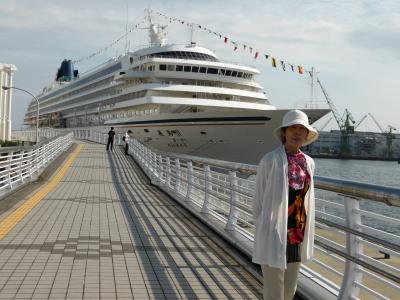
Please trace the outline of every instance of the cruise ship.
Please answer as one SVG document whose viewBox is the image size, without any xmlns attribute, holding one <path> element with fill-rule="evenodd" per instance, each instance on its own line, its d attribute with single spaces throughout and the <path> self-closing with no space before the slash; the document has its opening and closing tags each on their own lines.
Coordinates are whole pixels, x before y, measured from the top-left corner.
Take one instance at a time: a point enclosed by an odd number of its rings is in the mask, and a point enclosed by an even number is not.
<svg viewBox="0 0 400 300">
<path fill-rule="evenodd" d="M 41 126 L 65 128 L 95 126 L 106 132 L 111 126 L 121 133 L 130 129 L 134 137 L 160 150 L 238 162 L 256 164 L 264 153 L 279 145 L 271 133 L 280 123 L 288 109 L 278 109 L 269 102 L 261 86 L 254 78 L 260 73 L 255 67 L 222 61 L 209 49 L 198 46 L 192 42 L 188 45 L 166 44 L 165 28 L 152 22 L 149 16 L 149 27 L 150 43 L 147 47 L 111 60 L 91 71 L 81 76 L 70 61 L 64 60 L 57 74 L 55 82 L 39 95 Z M 36 122 L 36 102 L 32 100 L 25 116 L 25 124 L 33 126 Z M 312 123 L 328 113 L 329 109 L 304 109 Z"/>
</svg>

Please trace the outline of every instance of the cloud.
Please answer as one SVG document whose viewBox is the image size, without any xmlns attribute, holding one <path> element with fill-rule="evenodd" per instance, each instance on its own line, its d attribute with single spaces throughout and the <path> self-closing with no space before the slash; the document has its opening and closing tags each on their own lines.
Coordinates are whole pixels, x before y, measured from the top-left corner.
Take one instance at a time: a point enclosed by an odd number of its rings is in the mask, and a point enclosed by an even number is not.
<svg viewBox="0 0 400 300">
<path fill-rule="evenodd" d="M 379 51 L 378 53 L 382 55 L 389 55 L 388 59 L 390 60 L 394 57 L 400 58 L 400 30 L 391 30 L 387 28 L 381 28 L 374 26 L 368 26 L 368 27 L 350 32 L 346 36 L 348 42 L 363 49 L 369 53 Z"/>
<path fill-rule="evenodd" d="M 387 0 L 319 1 L 315 0 L 247 1 L 244 11 L 242 0 L 206 0 L 202 1 L 164 0 L 154 0 L 150 7 L 172 17 L 179 17 L 187 21 L 201 24 L 238 42 L 253 46 L 257 50 L 308 68 L 315 65 L 329 93 L 340 110 L 349 107 L 356 118 L 358 109 L 363 116 L 365 109 L 377 111 L 376 117 L 383 116 L 382 120 L 398 118 L 393 108 L 390 112 L 383 111 L 385 107 L 399 106 L 396 98 L 400 91 L 395 81 L 399 67 L 400 2 Z M 19 69 L 15 76 L 15 83 L 33 92 L 37 92 L 51 81 L 63 58 L 79 59 L 107 46 L 124 32 L 126 14 L 125 7 L 129 4 L 129 25 L 134 24 L 145 15 L 143 11 L 149 4 L 145 1 L 71 0 L 62 2 L 45 0 L 2 0 L 0 11 L 0 62 L 15 63 Z M 261 58 L 256 60 L 247 51 L 233 51 L 233 47 L 203 31 L 195 30 L 194 37 L 198 44 L 214 50 L 221 59 L 254 65 L 262 72 L 257 81 L 264 86 L 269 97 L 277 107 L 287 107 L 299 99 L 307 99 L 310 89 L 307 78 L 273 69 L 270 63 Z M 168 41 L 172 43 L 188 43 L 191 33 L 187 27 L 157 18 L 158 23 L 168 24 Z M 124 40 L 107 52 L 77 66 L 81 72 L 123 52 Z M 129 36 L 131 50 L 148 43 L 147 31 L 139 30 Z M 18 107 L 12 113 L 19 113 L 19 120 L 25 111 Z M 384 98 L 379 99 L 379 93 L 384 94 Z"/>
<path fill-rule="evenodd" d="M 6 3 L 0 7 L 0 25 L 2 28 L 19 29 L 23 30 L 28 28 L 40 30 L 54 31 L 81 30 L 103 30 L 107 31 L 114 30 L 124 22 L 121 18 L 121 11 L 119 7 L 104 9 L 100 15 L 98 10 L 102 7 L 101 2 L 94 2 L 96 9 L 90 4 L 91 1 L 85 1 L 85 3 L 78 4 L 72 0 L 67 3 L 50 3 L 42 0 L 33 2 L 21 1 L 18 6 L 15 2 L 10 2 Z"/>
</svg>

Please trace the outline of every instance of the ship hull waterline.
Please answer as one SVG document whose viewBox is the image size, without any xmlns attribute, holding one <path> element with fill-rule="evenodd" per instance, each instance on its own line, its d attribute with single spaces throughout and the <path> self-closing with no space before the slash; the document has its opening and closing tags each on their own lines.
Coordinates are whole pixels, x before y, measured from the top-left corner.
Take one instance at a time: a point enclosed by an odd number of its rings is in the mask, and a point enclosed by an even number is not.
<svg viewBox="0 0 400 300">
<path fill-rule="evenodd" d="M 162 151 L 185 154 L 222 160 L 251 164 L 258 164 L 263 155 L 278 146 L 279 142 L 273 136 L 274 129 L 281 125 L 282 117 L 289 110 L 274 110 L 266 112 L 259 112 L 240 114 L 225 115 L 208 113 L 206 117 L 196 113 L 196 117 L 186 118 L 181 113 L 178 120 L 174 117 L 159 119 L 155 117 L 146 119 L 136 118 L 131 120 L 111 121 L 107 125 L 114 126 L 118 131 L 131 130 L 132 136 L 142 142 Z M 305 110 L 312 122 L 327 114 L 329 110 L 316 109 Z"/>
</svg>

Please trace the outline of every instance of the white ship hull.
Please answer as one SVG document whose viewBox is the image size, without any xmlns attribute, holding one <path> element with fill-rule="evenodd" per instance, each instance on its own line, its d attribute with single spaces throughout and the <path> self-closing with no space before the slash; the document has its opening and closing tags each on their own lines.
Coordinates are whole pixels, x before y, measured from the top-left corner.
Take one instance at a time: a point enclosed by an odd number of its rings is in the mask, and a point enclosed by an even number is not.
<svg viewBox="0 0 400 300">
<path fill-rule="evenodd" d="M 137 118 L 124 122 L 116 123 L 117 130 L 122 131 L 128 129 L 132 130 L 132 136 L 149 145 L 163 151 L 186 154 L 222 160 L 253 164 L 257 164 L 263 155 L 279 145 L 278 141 L 273 138 L 273 130 L 280 125 L 283 116 L 288 110 L 272 110 L 263 112 L 256 111 L 252 112 L 239 112 L 226 115 L 219 113 L 203 115 L 199 114 L 194 118 L 193 114 L 180 114 L 178 119 L 172 114 L 165 116 L 161 119 L 156 117 L 150 118 Z M 312 122 L 330 111 L 317 109 L 319 110 L 305 110 Z"/>
</svg>

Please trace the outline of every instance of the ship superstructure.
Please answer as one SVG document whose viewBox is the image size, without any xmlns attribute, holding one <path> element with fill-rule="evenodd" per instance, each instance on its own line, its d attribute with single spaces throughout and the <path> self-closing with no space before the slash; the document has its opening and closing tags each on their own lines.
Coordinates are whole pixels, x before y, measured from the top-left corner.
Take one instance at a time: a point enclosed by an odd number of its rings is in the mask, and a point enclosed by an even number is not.
<svg viewBox="0 0 400 300">
<path fill-rule="evenodd" d="M 111 60 L 92 71 L 80 76 L 69 61 L 64 61 L 57 74 L 57 81 L 47 88 L 39 96 L 42 126 L 61 127 L 114 126 L 122 130 L 131 129 L 135 137 L 162 150 L 187 153 L 222 159 L 256 163 L 262 154 L 278 144 L 273 139 L 271 132 L 279 123 L 287 110 L 278 110 L 270 104 L 260 84 L 255 81 L 255 76 L 260 73 L 255 67 L 222 61 L 210 50 L 191 43 L 187 45 L 166 44 L 164 27 L 149 23 L 150 43 L 148 47 Z M 25 122 L 32 125 L 35 121 L 36 113 L 35 103 L 31 103 L 26 114 Z M 327 109 L 306 110 L 312 123 L 328 112 Z"/>
</svg>

